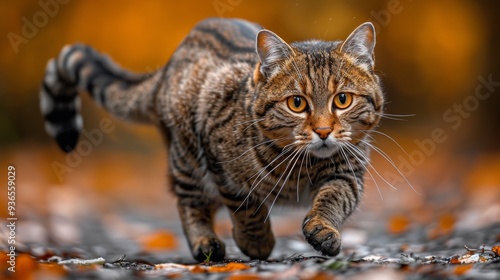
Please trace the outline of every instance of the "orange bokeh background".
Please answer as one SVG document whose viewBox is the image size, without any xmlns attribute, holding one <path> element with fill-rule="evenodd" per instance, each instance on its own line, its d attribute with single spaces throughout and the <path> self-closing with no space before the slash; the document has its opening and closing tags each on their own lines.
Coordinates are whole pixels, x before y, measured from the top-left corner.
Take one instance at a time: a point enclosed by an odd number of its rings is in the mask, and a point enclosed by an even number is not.
<svg viewBox="0 0 500 280">
<path fill-rule="evenodd" d="M 52 166 L 53 162 L 66 163 L 66 157 L 45 133 L 38 103 L 38 88 L 42 79 L 46 62 L 57 54 L 65 44 L 82 42 L 108 54 L 122 66 L 137 72 L 148 72 L 165 64 L 181 40 L 198 21 L 208 17 L 237 17 L 257 22 L 289 41 L 316 39 L 330 40 L 343 39 L 357 26 L 366 21 L 373 21 L 377 28 L 376 66 L 384 82 L 387 98 L 387 114 L 412 115 L 398 120 L 385 119 L 378 130 L 392 137 L 398 144 L 381 134 L 374 135 L 376 145 L 386 152 L 410 182 L 411 187 L 383 156 L 373 152 L 373 165 L 378 172 L 370 171 L 376 183 L 368 176 L 364 210 L 355 215 L 374 215 L 375 220 L 383 220 L 388 216 L 374 213 L 402 214 L 412 223 L 438 222 L 451 214 L 461 221 L 479 225 L 500 220 L 500 155 L 498 122 L 500 118 L 500 86 L 494 84 L 488 97 L 481 101 L 475 97 L 477 87 L 484 94 L 489 92 L 480 80 L 500 81 L 498 22 L 496 14 L 500 5 L 493 1 L 413 1 L 409 0 L 353 1 L 284 1 L 215 0 L 207 1 L 55 1 L 43 1 L 57 4 L 57 11 L 53 5 L 50 16 L 37 1 L 0 1 L 0 35 L 4 36 L 0 43 L 0 177 L 4 186 L 8 164 L 17 166 L 17 215 L 36 224 L 42 236 L 57 235 L 57 229 L 46 217 L 59 214 L 75 220 L 88 212 L 97 213 L 112 225 L 123 225 L 112 216 L 114 212 L 129 211 L 157 219 L 176 219 L 173 197 L 166 190 L 166 155 L 159 135 L 154 128 L 127 124 L 114 119 L 115 131 L 105 135 L 103 143 L 98 145 L 60 180 Z M 82 106 L 86 130 L 98 128 L 100 120 L 110 116 L 84 96 Z M 6 217 L 6 194 L 0 196 L 0 217 Z M 24 35 L 26 20 L 35 25 L 36 31 Z M 12 40 L 16 35 L 25 39 L 20 43 Z M 432 138 L 437 128 L 442 136 Z M 465 108 L 463 114 L 457 111 L 460 104 Z"/>
</svg>

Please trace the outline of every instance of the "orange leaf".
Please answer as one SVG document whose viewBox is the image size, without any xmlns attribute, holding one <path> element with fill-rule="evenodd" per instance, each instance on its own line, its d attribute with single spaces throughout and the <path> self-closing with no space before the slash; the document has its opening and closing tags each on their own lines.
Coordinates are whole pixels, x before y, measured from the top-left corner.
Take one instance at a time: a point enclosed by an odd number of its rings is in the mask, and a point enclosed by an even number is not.
<svg viewBox="0 0 500 280">
<path fill-rule="evenodd" d="M 207 269 L 206 268 L 199 265 L 196 265 L 194 266 L 189 270 L 193 273 L 203 273 L 207 272 Z"/>
<path fill-rule="evenodd" d="M 453 231 L 455 223 L 455 216 L 449 213 L 445 214 L 444 214 L 440 217 L 439 224 L 440 229 L 444 235 L 448 235 L 449 234 Z"/>
<path fill-rule="evenodd" d="M 461 263 L 457 256 L 455 256 L 451 258 L 450 263 L 453 264 L 461 264 Z"/>
<path fill-rule="evenodd" d="M 53 263 L 39 263 L 38 266 L 39 270 L 44 272 L 49 275 L 54 276 L 64 276 L 69 272 L 61 265 L 60 265 Z"/>
<path fill-rule="evenodd" d="M 453 232 L 455 223 L 455 216 L 449 213 L 447 213 L 440 216 L 437 226 L 431 229 L 428 233 L 428 236 L 430 240 L 435 239 L 442 236 L 446 236 L 451 234 Z"/>
<path fill-rule="evenodd" d="M 235 271 L 246 270 L 250 268 L 248 265 L 240 263 L 231 262 L 224 266 L 214 266 L 208 267 L 208 271 L 211 272 L 228 272 Z"/>
<path fill-rule="evenodd" d="M 492 249 L 492 253 L 493 252 L 498 256 L 500 256 L 500 246 L 495 246 L 493 247 L 492 247 L 491 251 Z"/>
<path fill-rule="evenodd" d="M 172 233 L 168 231 L 164 230 L 159 230 L 161 231 L 156 232 L 141 239 L 140 241 L 145 251 L 161 251 L 174 249 L 177 247 L 176 236 Z"/>
<path fill-rule="evenodd" d="M 234 274 L 227 278 L 229 280 L 257 280 L 264 279 L 263 277 L 256 274 L 238 274 L 234 275 Z"/>
<path fill-rule="evenodd" d="M 310 278 L 307 279 L 311 280 L 325 280 L 334 279 L 334 277 L 333 276 L 326 273 L 322 271 L 318 272 L 313 276 Z"/>
<path fill-rule="evenodd" d="M 15 279 L 34 279 L 34 273 L 36 269 L 37 263 L 35 259 L 29 255 L 27 254 L 22 253 L 16 256 L 16 271 L 14 274 Z"/>
<path fill-rule="evenodd" d="M 456 266 L 453 272 L 456 275 L 462 275 L 469 271 L 473 266 L 473 264 L 468 264 L 464 265 Z"/>
<path fill-rule="evenodd" d="M 389 221 L 388 229 L 389 233 L 394 234 L 400 234 L 406 232 L 408 229 L 410 224 L 409 220 L 406 216 L 400 215 L 394 215 L 396 216 L 391 217 Z"/>
</svg>

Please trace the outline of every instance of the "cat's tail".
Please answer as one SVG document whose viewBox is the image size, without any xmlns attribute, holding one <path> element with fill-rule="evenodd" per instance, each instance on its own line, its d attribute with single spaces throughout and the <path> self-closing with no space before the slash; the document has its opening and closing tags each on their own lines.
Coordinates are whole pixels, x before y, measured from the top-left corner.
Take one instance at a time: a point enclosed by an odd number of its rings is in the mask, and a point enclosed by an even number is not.
<svg viewBox="0 0 500 280">
<path fill-rule="evenodd" d="M 48 62 L 43 82 L 40 89 L 40 107 L 45 120 L 45 128 L 48 134 L 56 139 L 59 146 L 66 152 L 72 151 L 77 145 L 79 134 L 83 127 L 83 123 L 80 111 L 80 101 L 79 92 L 87 91 L 94 101 L 116 116 L 121 119 L 155 124 L 158 120 L 156 113 L 154 101 L 156 92 L 160 86 L 164 71 L 159 70 L 153 73 L 139 75 L 131 73 L 122 69 L 107 56 L 99 53 L 88 46 L 77 44 L 64 47 L 58 56 Z"/>
</svg>

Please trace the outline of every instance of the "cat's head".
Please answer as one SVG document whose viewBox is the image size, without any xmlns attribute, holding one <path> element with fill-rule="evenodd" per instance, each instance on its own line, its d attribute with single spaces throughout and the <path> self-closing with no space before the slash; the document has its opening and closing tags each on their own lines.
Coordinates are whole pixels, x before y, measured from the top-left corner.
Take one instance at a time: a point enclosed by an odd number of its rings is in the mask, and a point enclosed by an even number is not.
<svg viewBox="0 0 500 280">
<path fill-rule="evenodd" d="M 256 47 L 259 61 L 253 75 L 253 84 L 256 88 L 253 103 L 253 110 L 255 118 L 260 120 L 256 123 L 264 135 L 274 140 L 277 145 L 284 147 L 290 144 L 306 148 L 309 153 L 320 158 L 326 158 L 332 156 L 344 142 L 356 143 L 364 138 L 367 132 L 378 124 L 383 108 L 384 101 L 379 79 L 374 72 L 374 61 L 375 31 L 372 23 L 364 23 L 354 30 L 345 41 L 326 42 L 320 41 L 307 41 L 288 44 L 271 31 L 262 30 L 257 34 Z"/>
</svg>

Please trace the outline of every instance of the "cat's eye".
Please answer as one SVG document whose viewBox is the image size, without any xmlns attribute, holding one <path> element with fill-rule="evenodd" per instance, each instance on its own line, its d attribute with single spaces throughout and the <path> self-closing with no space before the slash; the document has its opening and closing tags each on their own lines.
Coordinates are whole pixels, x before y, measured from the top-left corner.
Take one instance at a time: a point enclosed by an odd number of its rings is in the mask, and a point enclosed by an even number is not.
<svg viewBox="0 0 500 280">
<path fill-rule="evenodd" d="M 307 102 L 305 98 L 301 96 L 292 96 L 287 99 L 287 104 L 290 110 L 291 110 L 296 113 L 300 113 L 306 110 L 307 108 Z"/>
<path fill-rule="evenodd" d="M 333 101 L 335 108 L 341 109 L 345 109 L 351 105 L 353 100 L 353 95 L 352 93 L 342 92 L 335 96 Z"/>
</svg>

